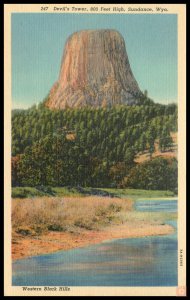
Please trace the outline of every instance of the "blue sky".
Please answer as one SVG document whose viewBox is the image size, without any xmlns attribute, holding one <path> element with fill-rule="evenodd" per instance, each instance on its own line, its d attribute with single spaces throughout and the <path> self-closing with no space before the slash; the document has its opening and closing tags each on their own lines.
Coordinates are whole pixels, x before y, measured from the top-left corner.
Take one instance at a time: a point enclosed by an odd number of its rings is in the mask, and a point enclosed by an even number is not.
<svg viewBox="0 0 190 300">
<path fill-rule="evenodd" d="M 23 108 L 30 107 L 32 104 L 41 102 L 46 96 L 54 83 L 58 78 L 62 55 L 65 42 L 68 36 L 76 31 L 84 29 L 115 29 L 119 31 L 125 39 L 126 47 L 131 67 L 134 75 L 142 91 L 147 89 L 150 97 L 156 102 L 164 103 L 177 102 L 177 16 L 168 14 L 167 15 L 159 14 L 152 15 L 144 14 L 83 14 L 19 13 L 14 13 L 12 16 L 12 96 L 13 108 Z"/>
</svg>

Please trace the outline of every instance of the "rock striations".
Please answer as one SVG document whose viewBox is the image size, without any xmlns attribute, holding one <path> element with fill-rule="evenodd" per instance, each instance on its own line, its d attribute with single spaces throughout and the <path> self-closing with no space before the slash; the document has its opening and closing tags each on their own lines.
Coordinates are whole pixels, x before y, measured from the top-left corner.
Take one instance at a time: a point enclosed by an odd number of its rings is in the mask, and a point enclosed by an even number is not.
<svg viewBox="0 0 190 300">
<path fill-rule="evenodd" d="M 69 107 L 79 107 L 88 106 L 99 107 L 110 106 L 120 104 L 126 104 L 130 105 L 135 104 L 142 94 L 134 77 L 131 70 L 125 46 L 124 40 L 120 33 L 114 30 L 85 30 L 79 32 L 73 33 L 68 39 L 66 43 L 61 64 L 60 72 L 58 81 L 53 86 L 50 92 L 48 99 L 45 104 L 48 108 L 62 109 Z"/>
</svg>

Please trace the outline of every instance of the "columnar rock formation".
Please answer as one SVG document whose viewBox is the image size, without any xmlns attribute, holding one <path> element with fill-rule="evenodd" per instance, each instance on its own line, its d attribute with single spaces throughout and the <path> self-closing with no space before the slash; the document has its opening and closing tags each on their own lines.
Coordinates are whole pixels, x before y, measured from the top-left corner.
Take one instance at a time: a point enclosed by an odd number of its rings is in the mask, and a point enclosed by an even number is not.
<svg viewBox="0 0 190 300">
<path fill-rule="evenodd" d="M 63 109 L 66 107 L 76 107 L 91 106 L 95 107 L 104 106 L 110 106 L 118 104 L 135 104 L 142 94 L 134 77 L 131 70 L 125 46 L 124 40 L 120 33 L 114 30 L 84 30 L 73 34 L 69 37 L 66 43 L 61 64 L 61 67 L 58 81 L 53 86 L 51 90 L 47 101 L 45 105 L 50 108 L 56 108 Z"/>
</svg>

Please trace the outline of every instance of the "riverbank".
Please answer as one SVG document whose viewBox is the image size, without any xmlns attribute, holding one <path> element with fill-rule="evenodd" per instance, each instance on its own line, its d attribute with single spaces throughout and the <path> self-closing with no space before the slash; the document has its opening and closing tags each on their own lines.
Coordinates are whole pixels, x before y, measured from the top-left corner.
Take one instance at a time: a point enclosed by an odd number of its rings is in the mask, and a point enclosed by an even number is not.
<svg viewBox="0 0 190 300">
<path fill-rule="evenodd" d="M 128 189 L 110 188 L 101 188 L 79 187 L 50 187 L 42 186 L 37 188 L 31 187 L 12 187 L 12 198 L 21 198 L 23 199 L 39 197 L 85 197 L 94 196 L 109 197 L 128 198 L 139 199 L 140 197 L 147 198 L 172 198 L 176 196 L 174 192 L 170 191 L 154 190 Z"/>
<path fill-rule="evenodd" d="M 19 259 L 23 258 L 42 254 L 46 254 L 61 250 L 67 250 L 75 248 L 87 246 L 92 244 L 96 244 L 107 240 L 124 238 L 145 237 L 145 236 L 162 235 L 170 234 L 174 232 L 174 230 L 172 226 L 165 224 L 164 225 L 139 222 L 135 223 L 133 222 L 129 222 L 121 225 L 110 226 L 103 230 L 95 231 L 84 230 L 79 233 L 81 234 L 76 233 L 64 232 L 49 232 L 40 236 L 36 237 L 24 237 L 18 234 L 13 234 L 12 245 L 12 256 L 13 260 Z"/>
<path fill-rule="evenodd" d="M 143 237 L 157 235 L 164 235 L 173 233 L 174 228 L 167 224 L 167 220 L 176 219 L 176 213 L 136 211 L 134 208 L 134 200 L 105 197 L 75 197 L 73 198 L 42 197 L 31 199 L 14 199 L 12 203 L 12 256 L 13 260 L 37 255 L 50 253 L 61 250 L 66 250 L 90 245 L 113 239 Z"/>
</svg>

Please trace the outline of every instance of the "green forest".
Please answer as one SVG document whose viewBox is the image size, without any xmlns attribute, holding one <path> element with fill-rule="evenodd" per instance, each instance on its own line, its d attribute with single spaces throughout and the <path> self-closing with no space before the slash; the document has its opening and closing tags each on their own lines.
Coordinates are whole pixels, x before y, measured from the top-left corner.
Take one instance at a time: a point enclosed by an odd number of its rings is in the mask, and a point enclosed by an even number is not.
<svg viewBox="0 0 190 300">
<path fill-rule="evenodd" d="M 151 157 L 155 150 L 155 141 L 159 140 L 159 148 L 161 152 L 172 150 L 173 142 L 170 133 L 177 131 L 177 104 L 164 105 L 144 101 L 141 105 L 127 106 L 122 105 L 113 107 L 95 108 L 88 107 L 75 109 L 66 108 L 65 110 L 51 110 L 45 107 L 43 103 L 38 106 L 34 106 L 26 110 L 12 110 L 12 186 L 26 186 L 30 187 L 43 186 L 64 186 L 133 188 L 159 190 L 177 190 L 177 162 L 176 158 Z M 150 157 L 148 161 L 138 164 L 135 161 L 136 154 L 149 152 Z"/>
</svg>

